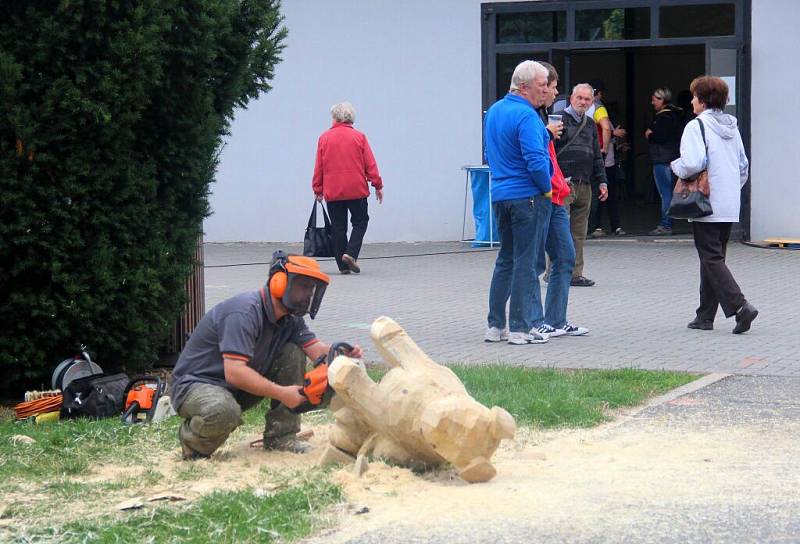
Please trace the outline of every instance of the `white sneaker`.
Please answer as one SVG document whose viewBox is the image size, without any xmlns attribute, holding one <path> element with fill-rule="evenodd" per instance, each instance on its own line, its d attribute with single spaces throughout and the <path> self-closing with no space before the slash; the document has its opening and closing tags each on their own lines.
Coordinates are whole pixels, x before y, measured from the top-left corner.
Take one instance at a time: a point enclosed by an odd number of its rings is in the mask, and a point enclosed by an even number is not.
<svg viewBox="0 0 800 544">
<path fill-rule="evenodd" d="M 546 343 L 549 339 L 543 336 L 536 331 L 532 331 L 532 333 L 516 332 L 510 332 L 508 338 L 508 343 L 513 345 L 536 344 Z"/>
<path fill-rule="evenodd" d="M 534 331 L 545 337 L 549 338 L 553 338 L 565 335 L 566 331 L 562 329 L 557 329 L 545 323 L 543 323 L 531 331 L 533 333 Z"/>
<path fill-rule="evenodd" d="M 508 339 L 508 331 L 504 330 L 494 327 L 488 327 L 485 334 L 484 342 L 499 342 L 504 341 Z"/>
<path fill-rule="evenodd" d="M 588 334 L 590 332 L 588 328 L 576 326 L 569 322 L 565 322 L 567 323 L 559 330 L 563 331 L 562 335 L 575 336 L 580 336 Z"/>
</svg>

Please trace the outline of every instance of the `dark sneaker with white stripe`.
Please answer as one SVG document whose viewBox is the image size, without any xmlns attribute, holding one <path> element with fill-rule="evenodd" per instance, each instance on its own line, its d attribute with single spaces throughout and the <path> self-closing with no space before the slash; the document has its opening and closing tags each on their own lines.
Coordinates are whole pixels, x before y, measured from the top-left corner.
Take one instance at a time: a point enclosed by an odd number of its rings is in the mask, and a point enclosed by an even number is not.
<svg viewBox="0 0 800 544">
<path fill-rule="evenodd" d="M 588 334 L 590 332 L 588 328 L 576 326 L 569 322 L 565 322 L 567 323 L 561 328 L 559 330 L 563 331 L 562 335 L 573 336 L 580 336 Z"/>
<path fill-rule="evenodd" d="M 543 323 L 536 328 L 531 332 L 538 332 L 539 334 L 548 338 L 553 338 L 561 336 L 567 333 L 562 329 L 557 329 L 545 323 Z"/>
</svg>

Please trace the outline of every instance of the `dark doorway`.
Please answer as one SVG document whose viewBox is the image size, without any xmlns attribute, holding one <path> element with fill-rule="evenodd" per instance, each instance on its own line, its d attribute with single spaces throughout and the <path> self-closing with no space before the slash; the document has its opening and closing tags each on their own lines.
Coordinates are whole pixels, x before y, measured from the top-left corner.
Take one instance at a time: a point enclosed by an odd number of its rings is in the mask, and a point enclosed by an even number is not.
<svg viewBox="0 0 800 544">
<path fill-rule="evenodd" d="M 725 78 L 731 88 L 731 102 L 724 111 L 738 117 L 745 148 L 749 152 L 750 56 L 749 52 L 751 0 L 536 0 L 528 1 L 485 2 L 481 4 L 483 112 L 506 93 L 511 73 L 518 62 L 525 59 L 547 60 L 559 70 L 561 92 L 567 92 L 577 83 L 601 78 L 607 88 L 607 105 L 620 124 L 628 129 L 630 149 L 622 166 L 623 188 L 619 193 L 623 228 L 632 235 L 650 231 L 659 220 L 659 199 L 653 180 L 646 139 L 642 136 L 653 116 L 650 98 L 654 89 L 666 86 L 672 91 L 674 103 L 696 75 L 707 74 Z M 749 189 L 747 184 L 742 194 L 741 224 L 732 233 L 733 238 L 747 237 L 750 210 Z M 689 232 L 687 222 L 679 222 L 673 226 L 676 233 Z"/>
<path fill-rule="evenodd" d="M 654 228 L 658 223 L 660 212 L 660 199 L 655 187 L 644 132 L 653 119 L 654 113 L 650 101 L 655 88 L 666 87 L 672 91 L 674 104 L 691 109 L 689 104 L 678 104 L 678 96 L 686 96 L 691 80 L 705 71 L 705 45 L 687 45 L 570 51 L 570 80 L 573 84 L 600 79 L 606 86 L 605 103 L 613 123 L 626 129 L 625 148 L 618 154 L 620 214 L 623 228 L 630 234 L 642 234 Z M 691 230 L 687 222 L 677 221 L 673 226 L 674 234 L 687 233 Z M 608 231 L 610 227 L 606 216 L 603 227 Z"/>
</svg>

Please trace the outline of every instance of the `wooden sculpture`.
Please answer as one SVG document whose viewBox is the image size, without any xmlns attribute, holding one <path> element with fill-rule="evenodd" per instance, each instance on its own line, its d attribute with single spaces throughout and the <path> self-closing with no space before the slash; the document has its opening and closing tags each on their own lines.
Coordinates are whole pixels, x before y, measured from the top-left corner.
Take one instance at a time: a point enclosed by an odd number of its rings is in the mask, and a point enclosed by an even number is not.
<svg viewBox="0 0 800 544">
<path fill-rule="evenodd" d="M 422 351 L 396 322 L 387 317 L 380 317 L 371 326 L 371 336 L 381 356 L 392 367 L 378 384 L 372 381 L 358 361 L 340 355 L 332 362 L 328 374 L 329 382 L 336 393 L 330 405 L 336 421 L 330 435 L 330 443 L 320 459 L 320 463 L 352 461 L 357 458 L 356 468 L 359 474 L 366 470 L 366 457 L 383 458 L 409 467 L 436 466 L 449 461 L 467 482 L 489 481 L 497 473 L 489 460 L 502 439 L 514 437 L 516 426 L 513 417 L 504 409 L 497 407 L 489 409 L 474 400 L 451 370 L 434 362 Z"/>
</svg>

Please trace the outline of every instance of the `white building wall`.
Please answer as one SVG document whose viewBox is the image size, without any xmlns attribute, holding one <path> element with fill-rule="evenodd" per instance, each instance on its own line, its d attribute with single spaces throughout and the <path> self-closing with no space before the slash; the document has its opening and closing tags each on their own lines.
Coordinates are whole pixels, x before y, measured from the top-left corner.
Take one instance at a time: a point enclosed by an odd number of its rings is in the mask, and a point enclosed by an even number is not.
<svg viewBox="0 0 800 544">
<path fill-rule="evenodd" d="M 284 0 L 283 9 L 289 33 L 283 62 L 277 66 L 274 89 L 237 114 L 224 150 L 211 198 L 212 216 L 205 221 L 206 241 L 301 241 L 312 201 L 311 181 L 317 137 L 330 126 L 329 106 L 337 101 L 350 100 L 357 109 L 356 127 L 367 134 L 386 184 L 384 205 L 370 199 L 370 224 L 366 241 L 458 240 L 461 236 L 464 190 L 462 165 L 480 163 L 481 142 L 481 77 L 480 0 Z M 751 239 L 757 241 L 772 237 L 800 237 L 800 181 L 795 159 L 796 137 L 780 103 L 800 89 L 800 72 L 791 61 L 791 52 L 800 48 L 800 40 L 787 13 L 793 13 L 797 0 L 752 0 Z"/>
<path fill-rule="evenodd" d="M 751 184 L 751 239 L 756 242 L 777 237 L 800 239 L 800 169 L 798 161 L 798 138 L 793 120 L 796 116 L 797 108 L 792 98 L 800 88 L 800 71 L 793 57 L 800 47 L 800 36 L 797 32 L 795 17 L 791 16 L 798 8 L 797 0 L 753 0 L 752 7 Z"/>
<path fill-rule="evenodd" d="M 330 126 L 329 107 L 336 102 L 349 99 L 357 110 L 355 127 L 367 134 L 385 183 L 385 200 L 381 206 L 371 197 L 367 241 L 457 240 L 461 237 L 464 191 L 463 165 L 481 162 L 481 37 L 479 0 L 284 0 L 283 9 L 289 34 L 283 62 L 277 66 L 273 90 L 251 104 L 248 110 L 238 112 L 223 152 L 211 200 L 213 215 L 205 221 L 206 241 L 301 241 L 312 203 L 311 179 L 318 136 Z"/>
</svg>

